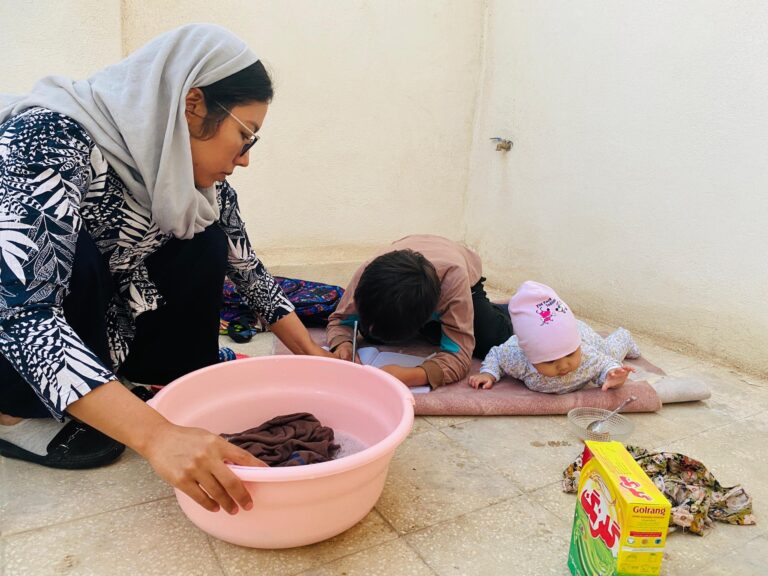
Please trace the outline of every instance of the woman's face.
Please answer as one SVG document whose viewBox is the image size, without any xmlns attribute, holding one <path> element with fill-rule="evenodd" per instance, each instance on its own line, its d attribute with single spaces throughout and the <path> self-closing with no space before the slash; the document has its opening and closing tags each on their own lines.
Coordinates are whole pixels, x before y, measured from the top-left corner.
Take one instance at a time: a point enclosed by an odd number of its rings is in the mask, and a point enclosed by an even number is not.
<svg viewBox="0 0 768 576">
<path fill-rule="evenodd" d="M 207 188 L 231 175 L 236 166 L 248 167 L 250 150 L 241 156 L 240 153 L 244 145 L 248 143 L 254 133 L 258 133 L 264 121 L 268 108 L 268 103 L 253 102 L 233 107 L 219 124 L 213 136 L 206 139 L 200 139 L 201 127 L 207 111 L 203 95 L 199 89 L 193 88 L 189 93 L 186 100 L 186 118 L 189 126 L 194 178 L 195 185 L 200 188 Z M 246 126 L 241 125 L 238 120 Z"/>
</svg>

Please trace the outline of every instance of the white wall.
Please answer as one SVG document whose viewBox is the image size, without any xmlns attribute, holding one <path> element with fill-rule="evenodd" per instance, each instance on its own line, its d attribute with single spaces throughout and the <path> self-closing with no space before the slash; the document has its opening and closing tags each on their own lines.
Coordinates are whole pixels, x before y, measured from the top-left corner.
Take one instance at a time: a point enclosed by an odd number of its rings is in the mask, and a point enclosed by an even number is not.
<svg viewBox="0 0 768 576">
<path fill-rule="evenodd" d="M 579 313 L 696 347 L 704 354 L 727 359 L 749 369 L 768 372 L 768 197 L 768 4 L 761 1 L 633 2 L 489 0 L 483 74 L 476 123 L 466 207 L 466 240 L 479 248 L 492 278 L 512 289 L 528 278 L 550 283 Z M 494 152 L 489 136 L 511 136 L 515 145 L 510 153 Z"/>
<path fill-rule="evenodd" d="M 344 1 L 251 1 L 167 0 L 161 3 L 131 0 L 102 2 L 83 0 L 25 2 L 14 0 L 0 3 L 0 24 L 3 30 L 3 56 L 0 60 L 0 92 L 27 91 L 37 78 L 53 73 L 82 78 L 125 55 L 165 30 L 191 22 L 214 22 L 229 28 L 249 43 L 273 72 L 277 94 L 262 132 L 263 138 L 251 154 L 251 167 L 232 177 L 252 239 L 261 251 L 272 252 L 292 248 L 383 244 L 413 232 L 430 232 L 460 238 L 476 90 L 480 75 L 483 5 L 475 2 L 431 0 Z"/>
<path fill-rule="evenodd" d="M 38 79 L 48 75 L 64 75 L 76 78 L 86 77 L 101 68 L 122 58 L 120 0 L 62 0 L 50 1 L 2 0 L 0 6 L 0 93 L 22 93 L 29 90 Z"/>
<path fill-rule="evenodd" d="M 39 76 L 54 73 L 82 78 L 171 27 L 198 20 L 220 23 L 243 37 L 273 70 L 277 93 L 250 168 L 234 176 L 250 233 L 257 248 L 293 263 L 304 257 L 333 260 L 345 249 L 384 243 L 411 232 L 434 232 L 466 241 L 480 250 L 491 282 L 513 288 L 532 277 L 554 285 L 579 313 L 673 340 L 755 370 L 768 371 L 768 263 L 764 252 L 768 246 L 768 103 L 768 4 L 758 0 L 685 2 L 469 0 L 224 1 L 49 0 L 0 2 L 3 55 L 0 59 L 0 92 L 26 91 Z M 495 152 L 491 136 L 511 137 L 516 144 L 510 153 Z"/>
<path fill-rule="evenodd" d="M 337 1 L 242 1 L 214 5 L 208 0 L 163 1 L 161 9 L 147 10 L 147 2 L 125 2 L 123 27 L 129 51 L 163 31 L 187 22 L 208 21 L 224 25 L 246 40 L 273 72 L 277 92 L 263 129 L 263 137 L 251 154 L 251 166 L 233 177 L 252 239 L 265 251 L 272 248 L 385 243 L 419 230 L 459 237 L 467 182 L 476 89 L 479 80 L 483 16 L 481 3 L 437 0 Z"/>
</svg>

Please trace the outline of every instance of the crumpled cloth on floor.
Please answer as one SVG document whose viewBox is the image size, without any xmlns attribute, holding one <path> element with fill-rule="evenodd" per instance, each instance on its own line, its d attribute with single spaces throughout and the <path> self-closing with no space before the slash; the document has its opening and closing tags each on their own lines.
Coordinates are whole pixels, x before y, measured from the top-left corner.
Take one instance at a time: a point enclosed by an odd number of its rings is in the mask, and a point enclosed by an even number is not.
<svg viewBox="0 0 768 576">
<path fill-rule="evenodd" d="M 276 417 L 254 428 L 236 434 L 220 434 L 223 438 L 249 452 L 272 467 L 284 467 L 324 462 L 333 459 L 333 455 L 339 450 L 340 446 L 334 443 L 334 429 L 323 426 L 314 415 L 307 413 L 296 413 Z"/>
<path fill-rule="evenodd" d="M 756 520 L 752 513 L 752 499 L 741 486 L 723 487 L 701 462 L 679 453 L 665 452 L 651 452 L 640 447 L 627 445 L 626 448 L 640 466 L 672 505 L 670 520 L 670 525 L 702 536 L 707 534 L 712 527 L 714 520 L 740 525 L 749 525 L 756 524 Z M 563 492 L 573 493 L 577 492 L 580 472 L 582 465 L 582 454 L 563 471 Z"/>
</svg>

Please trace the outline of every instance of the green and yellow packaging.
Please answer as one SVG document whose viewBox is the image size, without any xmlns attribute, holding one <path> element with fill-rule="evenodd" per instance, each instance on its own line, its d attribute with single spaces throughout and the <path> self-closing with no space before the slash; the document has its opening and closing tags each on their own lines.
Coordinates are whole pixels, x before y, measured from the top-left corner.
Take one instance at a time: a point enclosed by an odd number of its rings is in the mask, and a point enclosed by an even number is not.
<svg viewBox="0 0 768 576">
<path fill-rule="evenodd" d="M 573 576 L 659 576 L 670 516 L 670 504 L 639 466 L 621 443 L 586 441 L 579 483 L 568 561 L 568 566 Z"/>
</svg>

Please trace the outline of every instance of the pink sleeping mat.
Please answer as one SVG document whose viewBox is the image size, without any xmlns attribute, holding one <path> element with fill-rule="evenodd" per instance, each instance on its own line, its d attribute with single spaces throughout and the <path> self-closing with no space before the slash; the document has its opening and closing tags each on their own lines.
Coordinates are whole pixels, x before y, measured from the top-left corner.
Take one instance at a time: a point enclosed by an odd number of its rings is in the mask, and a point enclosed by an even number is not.
<svg viewBox="0 0 768 576">
<path fill-rule="evenodd" d="M 618 389 L 604 392 L 595 387 L 588 387 L 582 390 L 561 395 L 547 394 L 531 391 L 518 380 L 508 377 L 503 378 L 491 390 L 475 390 L 468 385 L 468 378 L 439 388 L 427 393 L 415 394 L 415 414 L 422 415 L 476 416 L 483 415 L 548 415 L 565 414 L 574 407 L 589 407 L 612 409 L 628 396 L 635 395 L 637 400 L 627 405 L 625 412 L 654 412 L 661 409 L 662 404 L 654 388 L 643 378 L 649 375 L 664 375 L 663 371 L 645 359 L 641 358 L 625 361 L 637 369 L 632 375 L 633 380 Z M 419 356 L 427 356 L 438 349 L 424 342 L 415 341 L 404 347 L 375 346 L 380 350 L 397 352 Z M 326 341 L 324 328 L 310 328 L 310 333 L 317 344 L 324 345 Z M 273 354 L 291 354 L 291 352 L 276 338 Z M 478 372 L 481 364 L 480 360 L 474 358 L 470 374 Z M 365 341 L 360 341 L 359 347 L 367 346 Z"/>
</svg>

